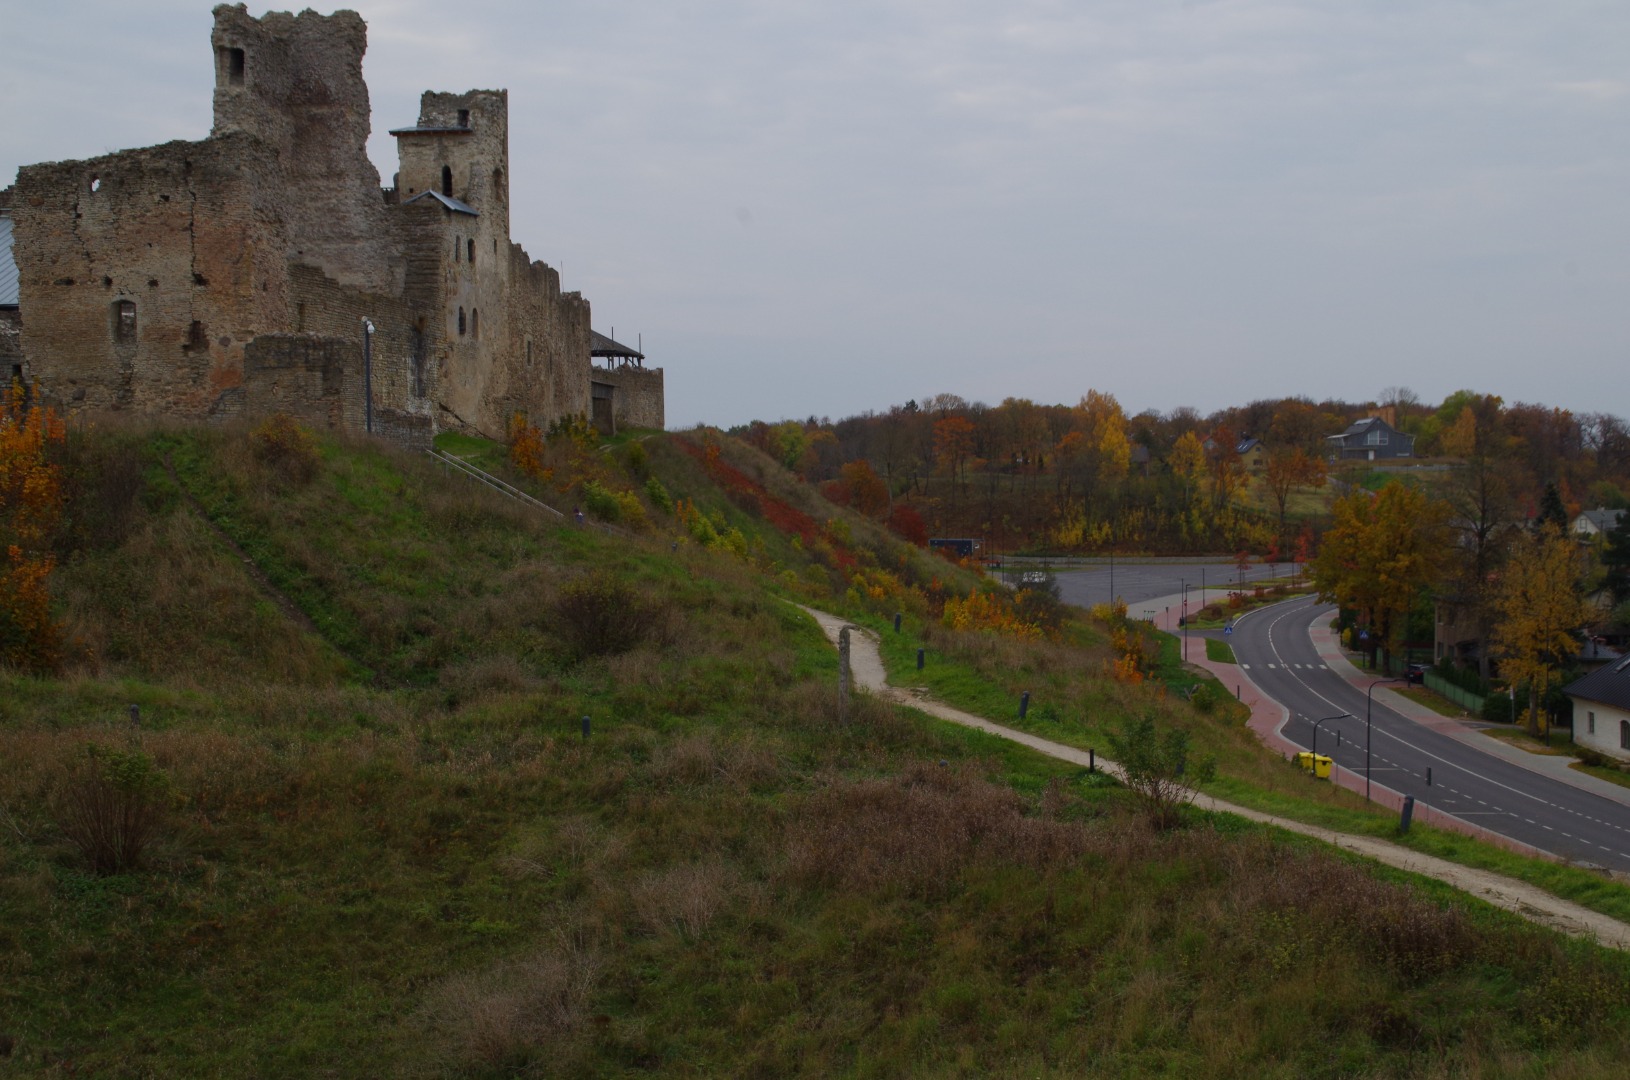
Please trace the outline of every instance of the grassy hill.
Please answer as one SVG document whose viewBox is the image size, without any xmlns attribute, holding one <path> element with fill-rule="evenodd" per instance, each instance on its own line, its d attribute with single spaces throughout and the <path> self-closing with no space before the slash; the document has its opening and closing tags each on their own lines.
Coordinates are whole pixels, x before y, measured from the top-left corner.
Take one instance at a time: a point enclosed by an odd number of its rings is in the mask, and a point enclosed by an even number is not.
<svg viewBox="0 0 1630 1080">
<path fill-rule="evenodd" d="M 330 441 L 287 453 L 238 429 L 105 429 L 74 439 L 54 592 L 78 646 L 61 677 L 0 677 L 0 1076 L 762 1075 L 1619 1076 L 1630 1044 L 1630 962 L 1537 929 L 1471 900 L 1236 820 L 1194 815 L 1186 829 L 1157 833 L 1114 785 L 1002 742 L 867 698 L 840 712 L 834 654 L 792 598 L 882 626 L 893 612 L 932 653 L 937 690 L 1005 708 L 1019 680 L 1037 692 L 1032 720 L 1089 741 L 1127 712 L 1152 711 L 1220 756 L 1227 784 L 1345 814 L 1345 803 L 1256 755 L 1223 701 L 1196 708 L 1162 687 L 1185 676 L 1168 656 L 1141 685 L 1108 678 L 1116 626 L 1074 616 L 1041 641 L 945 627 L 936 612 L 980 583 L 835 507 L 746 446 L 701 432 L 560 452 L 532 490 L 565 506 L 584 499 L 583 479 L 620 498 L 621 533 L 557 523 L 418 456 L 368 442 Z M 117 798 L 154 814 L 139 863 L 98 873 L 79 820 Z"/>
</svg>

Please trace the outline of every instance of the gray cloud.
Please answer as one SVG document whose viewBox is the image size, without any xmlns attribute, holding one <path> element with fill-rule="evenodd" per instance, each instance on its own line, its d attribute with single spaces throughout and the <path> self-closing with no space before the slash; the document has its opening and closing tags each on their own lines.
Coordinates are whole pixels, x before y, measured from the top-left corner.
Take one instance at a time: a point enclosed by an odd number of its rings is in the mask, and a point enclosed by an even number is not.
<svg viewBox="0 0 1630 1080">
<path fill-rule="evenodd" d="M 847 413 L 941 390 L 993 401 L 1009 395 L 1072 401 L 1090 386 L 1115 393 L 1128 407 L 1214 406 L 1282 392 L 1362 398 L 1403 383 L 1430 400 L 1462 386 L 1580 409 L 1630 413 L 1630 389 L 1608 373 L 1626 358 L 1625 298 L 1630 281 L 1630 9 L 1607 3 L 1034 2 L 728 3 L 368 4 L 375 160 L 388 178 L 395 151 L 384 129 L 413 118 L 421 88 L 509 87 L 515 237 L 594 301 L 597 325 L 644 341 L 667 374 L 674 423 Z M 114 5 L 88 0 L 65 12 L 11 2 L 0 168 L 204 134 L 209 126 L 209 14 L 205 4 Z"/>
</svg>

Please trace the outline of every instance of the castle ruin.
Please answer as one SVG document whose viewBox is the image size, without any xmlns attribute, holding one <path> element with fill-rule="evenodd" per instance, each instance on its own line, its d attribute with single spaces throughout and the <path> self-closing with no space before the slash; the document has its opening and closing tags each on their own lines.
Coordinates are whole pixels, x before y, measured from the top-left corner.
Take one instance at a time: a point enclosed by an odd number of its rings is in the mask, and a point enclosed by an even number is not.
<svg viewBox="0 0 1630 1080">
<path fill-rule="evenodd" d="M 21 168 L 14 188 L 0 192 L 0 234 L 9 230 L 14 267 L 9 267 L 0 235 L 0 287 L 14 273 L 15 300 L 0 300 L 0 357 L 46 401 L 66 410 L 122 409 L 200 420 L 285 412 L 320 427 L 365 430 L 420 446 L 449 428 L 500 439 L 517 413 L 540 425 L 571 414 L 591 417 L 603 428 L 664 425 L 663 371 L 644 367 L 644 356 L 591 330 L 589 303 L 576 292 L 561 293 L 559 274 L 509 239 L 508 91 L 424 92 L 416 124 L 394 130 L 401 162 L 394 187 L 384 187 L 366 152 L 371 110 L 362 71 L 367 26 L 355 12 L 248 15 L 242 4 L 214 8 L 214 126 L 208 138 Z"/>
</svg>

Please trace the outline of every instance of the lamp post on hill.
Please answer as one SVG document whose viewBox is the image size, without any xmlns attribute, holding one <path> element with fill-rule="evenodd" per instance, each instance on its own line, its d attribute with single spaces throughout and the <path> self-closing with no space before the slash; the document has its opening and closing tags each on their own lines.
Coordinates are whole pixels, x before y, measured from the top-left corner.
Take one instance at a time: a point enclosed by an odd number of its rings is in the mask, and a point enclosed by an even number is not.
<svg viewBox="0 0 1630 1080">
<path fill-rule="evenodd" d="M 364 336 L 365 416 L 365 432 L 372 433 L 372 339 L 375 332 L 375 325 L 365 317 L 362 321 Z"/>
<path fill-rule="evenodd" d="M 1367 802 L 1371 799 L 1371 728 L 1373 708 L 1373 691 L 1377 686 L 1392 683 L 1408 682 L 1403 678 L 1390 678 L 1375 681 L 1370 684 L 1366 692 L 1367 705 L 1366 710 L 1366 762 L 1365 775 L 1366 785 L 1365 792 Z"/>
</svg>

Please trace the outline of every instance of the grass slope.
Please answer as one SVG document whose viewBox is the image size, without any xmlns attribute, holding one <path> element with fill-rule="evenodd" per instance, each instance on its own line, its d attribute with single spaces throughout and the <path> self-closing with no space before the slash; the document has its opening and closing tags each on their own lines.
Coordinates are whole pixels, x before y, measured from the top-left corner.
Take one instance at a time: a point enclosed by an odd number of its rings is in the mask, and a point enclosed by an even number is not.
<svg viewBox="0 0 1630 1080">
<path fill-rule="evenodd" d="M 745 543 L 704 548 L 652 506 L 657 533 L 631 540 L 544 522 L 416 458 L 371 444 L 325 442 L 314 478 L 299 483 L 249 452 L 241 431 L 104 431 L 76 449 L 79 484 L 56 586 L 86 653 L 78 671 L 57 680 L 0 675 L 0 1022 L 16 1074 L 432 1076 L 819 1075 L 1618 1076 L 1629 1045 L 1630 960 L 1538 930 L 1468 899 L 1224 817 L 1157 835 L 1115 787 L 1009 744 L 864 698 L 839 715 L 833 651 L 780 593 L 843 607 L 881 627 L 899 596 L 873 596 L 881 571 L 952 593 L 973 580 L 893 545 L 858 519 L 807 543 L 765 526 L 766 495 L 825 521 L 834 515 L 760 459 L 722 450 L 764 487 L 756 495 L 663 436 L 629 461 Z M 896 666 L 919 637 L 931 648 L 925 681 L 999 718 L 1014 712 L 1018 682 L 1036 692 L 1033 720 L 1081 739 L 1157 696 L 1070 672 L 1102 665 L 1104 629 L 1072 622 L 1062 643 L 1030 646 L 937 628 L 912 611 L 905 635 L 884 637 Z M 148 755 L 168 781 L 167 818 L 141 868 L 98 877 L 64 834 L 60 812 L 89 742 Z M 636 615 L 633 643 L 586 655 L 578 621 L 604 616 L 584 595 Z M 1241 747 L 1227 769 L 1263 783 Z M 134 463 L 106 483 L 105 461 Z M 1165 657 L 1168 681 L 1191 679 Z"/>
</svg>

